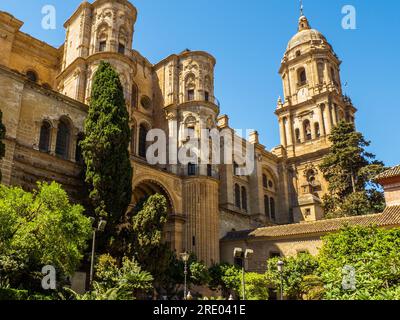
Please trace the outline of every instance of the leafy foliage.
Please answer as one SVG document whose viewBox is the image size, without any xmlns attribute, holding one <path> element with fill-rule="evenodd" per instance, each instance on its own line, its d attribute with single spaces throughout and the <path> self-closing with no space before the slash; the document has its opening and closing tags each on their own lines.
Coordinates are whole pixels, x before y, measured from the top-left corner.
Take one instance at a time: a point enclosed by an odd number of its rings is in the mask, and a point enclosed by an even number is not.
<svg viewBox="0 0 400 320">
<path fill-rule="evenodd" d="M 160 246 L 162 242 L 162 232 L 167 220 L 167 202 L 164 196 L 157 194 L 149 197 L 144 204 L 141 210 L 135 214 L 132 220 L 132 230 L 134 235 L 136 256 L 137 258 L 142 257 L 147 257 L 151 251 Z"/>
<path fill-rule="evenodd" d="M 225 296 L 227 296 L 233 293 L 239 294 L 241 283 L 241 269 L 235 266 L 228 264 L 216 264 L 209 269 L 209 273 L 212 280 L 208 283 L 211 290 L 221 289 Z"/>
<path fill-rule="evenodd" d="M 143 268 L 155 276 L 155 280 L 158 281 L 162 279 L 172 257 L 167 245 L 162 242 L 162 233 L 167 220 L 167 201 L 165 197 L 159 194 L 155 194 L 144 200 L 136 207 L 131 215 L 127 215 L 126 222 L 119 225 L 116 240 L 112 245 L 112 250 L 117 257 L 126 256 L 134 257 Z"/>
<path fill-rule="evenodd" d="M 256 273 L 245 273 L 245 292 L 247 300 L 268 300 L 269 296 L 269 288 L 270 284 L 268 280 L 265 275 L 260 274 Z M 242 293 L 242 283 L 240 287 Z"/>
<path fill-rule="evenodd" d="M 147 272 L 143 271 L 136 261 L 125 257 L 123 259 L 121 267 L 118 267 L 117 260 L 109 255 L 103 255 L 99 257 L 99 261 L 96 267 L 96 272 L 95 276 L 96 282 L 93 283 L 93 290 L 83 295 L 76 294 L 71 290 L 66 290 L 72 295 L 72 299 L 81 300 L 132 300 L 136 299 L 138 294 L 142 292 L 146 292 L 152 289 L 153 277 Z"/>
<path fill-rule="evenodd" d="M 40 285 L 42 265 L 52 265 L 57 269 L 59 278 L 73 274 L 78 266 L 82 257 L 82 253 L 91 234 L 91 221 L 82 214 L 84 210 L 81 206 L 70 204 L 67 194 L 59 185 L 53 182 L 52 184 L 38 183 L 38 189 L 32 193 L 25 192 L 21 188 L 0 186 L 0 277 L 7 277 L 13 287 L 22 287 L 27 289 Z"/>
<path fill-rule="evenodd" d="M 302 253 L 297 256 L 298 257 L 276 258 L 269 259 L 267 263 L 268 267 L 267 268 L 266 277 L 271 285 L 276 288 L 280 288 L 280 274 L 277 267 L 278 261 L 281 260 L 284 262 L 284 266 L 282 275 L 283 281 L 283 288 L 284 296 L 290 299 L 302 299 L 304 282 L 304 278 L 314 274 L 318 267 L 318 261 L 311 255 L 307 253 Z"/>
<path fill-rule="evenodd" d="M 384 197 L 378 186 L 373 180 L 375 176 L 383 171 L 384 167 L 383 163 L 375 160 L 375 155 L 366 151 L 371 142 L 365 140 L 362 134 L 355 130 L 354 124 L 341 121 L 332 131 L 329 138 L 332 144 L 329 154 L 324 158 L 320 168 L 325 178 L 329 184 L 329 194 L 324 196 L 324 203 L 325 211 L 328 217 L 335 217 L 361 215 L 368 213 L 373 213 L 382 211 L 384 207 Z"/>
<path fill-rule="evenodd" d="M 102 61 L 94 76 L 88 115 L 85 121 L 85 138 L 81 143 L 82 152 L 86 167 L 86 182 L 88 186 L 91 203 L 98 216 L 107 217 L 109 226 L 115 226 L 126 212 L 131 199 L 132 183 L 132 171 L 128 149 L 130 140 L 129 115 L 126 108 L 123 90 L 119 77 L 110 64 Z"/>
<path fill-rule="evenodd" d="M 5 155 L 5 145 L 3 142 L 3 141 L 5 138 L 6 133 L 6 129 L 3 123 L 2 122 L 2 113 L 0 109 L 0 161 Z M 1 169 L 0 172 L 0 183 L 2 179 Z"/>
<path fill-rule="evenodd" d="M 232 294 L 238 297 L 242 297 L 242 270 L 236 266 L 225 264 L 218 264 L 213 266 L 209 270 L 209 272 L 211 279 L 209 286 L 211 290 L 221 289 L 224 297 L 226 297 Z M 267 300 L 269 296 L 269 292 L 268 291 L 270 286 L 267 278 L 263 275 L 255 273 L 247 272 L 245 274 L 245 289 L 246 299 L 251 300 Z"/>
<path fill-rule="evenodd" d="M 283 286 L 285 296 L 290 299 L 319 300 L 323 299 L 330 300 L 398 300 L 400 291 L 400 229 L 379 229 L 375 227 L 347 227 L 337 233 L 329 234 L 323 238 L 323 245 L 318 256 L 314 257 L 308 254 L 301 254 L 296 257 L 283 258 L 284 263 L 283 274 Z M 280 278 L 277 268 L 277 258 L 268 260 L 268 270 L 265 276 L 273 287 L 280 288 Z M 355 270 L 353 279 L 349 270 Z"/>
<path fill-rule="evenodd" d="M 190 270 L 190 281 L 195 285 L 202 286 L 200 285 L 205 285 L 209 283 L 211 279 L 208 268 L 203 263 L 196 261 L 194 261 L 190 263 L 189 272 Z"/>
<path fill-rule="evenodd" d="M 400 229 L 386 230 L 372 227 L 368 228 L 358 227 L 349 227 L 339 233 L 326 236 L 324 239 L 324 244 L 318 258 L 319 262 L 319 272 L 325 285 L 325 298 L 337 300 L 352 300 L 399 299 L 400 287 Z M 356 290 L 348 290 L 343 287 L 344 272 L 343 269 L 346 265 L 355 269 L 355 286 Z"/>
</svg>

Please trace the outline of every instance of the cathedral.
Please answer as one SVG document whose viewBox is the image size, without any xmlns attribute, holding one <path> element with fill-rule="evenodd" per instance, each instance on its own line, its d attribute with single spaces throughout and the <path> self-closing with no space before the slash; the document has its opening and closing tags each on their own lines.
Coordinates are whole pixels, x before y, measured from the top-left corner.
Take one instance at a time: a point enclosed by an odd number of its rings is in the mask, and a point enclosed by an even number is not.
<svg viewBox="0 0 400 320">
<path fill-rule="evenodd" d="M 97 0 L 92 3 L 83 1 L 70 18 L 65 22 L 66 36 L 62 47 L 55 48 L 19 30 L 24 23 L 6 12 L 0 12 L 0 106 L 7 131 L 6 143 L 6 155 L 0 163 L 4 184 L 20 186 L 27 190 L 34 189 L 37 181 L 58 181 L 75 201 L 82 201 L 82 158 L 79 146 L 90 99 L 93 75 L 101 61 L 108 61 L 119 74 L 123 88 L 132 131 L 130 153 L 133 171 L 132 207 L 144 197 L 158 193 L 167 197 L 169 217 L 164 233 L 164 240 L 178 253 L 187 251 L 195 253 L 199 259 L 210 265 L 222 261 L 231 261 L 232 247 L 248 242 L 250 230 L 266 234 L 271 244 L 266 252 L 254 261 L 253 269 L 261 268 L 265 256 L 276 254 L 293 254 L 300 251 L 317 249 L 317 236 L 332 229 L 317 226 L 326 224 L 321 203 L 322 196 L 327 192 L 327 184 L 317 166 L 329 150 L 329 133 L 340 120 L 355 122 L 356 109 L 349 98 L 343 95 L 340 74 L 341 62 L 328 41 L 320 32 L 312 28 L 304 14 L 299 19 L 297 32 L 289 42 L 280 64 L 279 73 L 282 79 L 284 96 L 278 100 L 275 110 L 280 130 L 280 145 L 269 151 L 260 143 L 257 131 L 251 132 L 246 142 L 254 147 L 254 168 L 248 175 L 237 175 L 237 163 L 204 165 L 173 163 L 150 165 L 146 157 L 148 132 L 153 129 L 162 129 L 178 147 L 186 142 L 185 131 L 190 130 L 198 137 L 203 130 L 231 130 L 228 115 L 220 115 L 220 105 L 214 94 L 214 80 L 215 58 L 207 52 L 186 50 L 169 56 L 153 65 L 134 48 L 134 29 L 137 16 L 137 9 L 128 0 Z M 307 243 L 299 235 L 310 234 L 302 231 L 293 234 L 292 228 L 309 227 L 315 231 Z"/>
</svg>

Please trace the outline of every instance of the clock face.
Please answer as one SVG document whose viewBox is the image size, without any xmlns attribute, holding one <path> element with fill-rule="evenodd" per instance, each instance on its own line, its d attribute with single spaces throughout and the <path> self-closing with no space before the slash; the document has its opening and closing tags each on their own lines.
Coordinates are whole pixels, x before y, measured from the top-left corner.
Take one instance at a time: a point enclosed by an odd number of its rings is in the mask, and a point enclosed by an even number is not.
<svg viewBox="0 0 400 320">
<path fill-rule="evenodd" d="M 308 88 L 301 88 L 298 92 L 297 96 L 298 98 L 298 102 L 300 103 L 306 101 L 308 97 Z"/>
</svg>

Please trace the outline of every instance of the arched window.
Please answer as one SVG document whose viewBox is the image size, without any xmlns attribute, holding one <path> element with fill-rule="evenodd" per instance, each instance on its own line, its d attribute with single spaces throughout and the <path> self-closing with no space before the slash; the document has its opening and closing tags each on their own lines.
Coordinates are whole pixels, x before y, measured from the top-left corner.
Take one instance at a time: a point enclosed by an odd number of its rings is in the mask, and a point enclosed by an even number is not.
<svg viewBox="0 0 400 320">
<path fill-rule="evenodd" d="M 123 54 L 125 54 L 125 50 L 128 38 L 128 34 L 125 29 L 124 27 L 121 27 L 119 31 L 119 34 L 118 53 Z"/>
<path fill-rule="evenodd" d="M 247 201 L 247 191 L 245 187 L 242 187 L 242 209 L 246 211 L 248 210 Z"/>
<path fill-rule="evenodd" d="M 107 43 L 109 32 L 109 28 L 107 24 L 101 24 L 103 25 L 99 26 L 97 33 L 97 44 L 98 50 L 99 52 L 103 52 L 106 51 L 107 47 Z"/>
<path fill-rule="evenodd" d="M 137 109 L 138 105 L 138 88 L 136 84 L 134 83 L 133 82 L 131 89 L 131 105 L 132 109 Z"/>
<path fill-rule="evenodd" d="M 125 54 L 125 45 L 121 43 L 119 43 L 118 49 L 118 53 L 123 54 Z"/>
<path fill-rule="evenodd" d="M 270 219 L 270 207 L 269 198 L 266 194 L 264 197 L 264 202 L 265 214 L 268 219 Z"/>
<path fill-rule="evenodd" d="M 99 52 L 103 52 L 106 51 L 107 41 L 105 40 L 103 40 L 99 42 Z"/>
<path fill-rule="evenodd" d="M 70 133 L 70 127 L 68 123 L 64 120 L 60 120 L 58 127 L 56 146 L 56 155 L 62 158 L 67 159 L 68 159 L 69 153 Z"/>
<path fill-rule="evenodd" d="M 28 70 L 26 73 L 27 78 L 31 81 L 36 83 L 38 81 L 38 77 L 36 72 L 32 70 Z"/>
<path fill-rule="evenodd" d="M 51 125 L 46 121 L 44 121 L 41 127 L 40 131 L 39 150 L 43 152 L 49 152 L 50 150 L 50 141 L 51 129 Z"/>
<path fill-rule="evenodd" d="M 314 125 L 315 130 L 315 134 L 318 139 L 321 135 L 320 128 L 320 126 L 318 122 L 317 121 Z"/>
<path fill-rule="evenodd" d="M 300 68 L 298 71 L 298 82 L 300 86 L 302 86 L 306 84 L 307 82 L 307 77 L 306 72 L 304 68 Z"/>
<path fill-rule="evenodd" d="M 241 195 L 240 188 L 238 184 L 236 184 L 235 187 L 235 206 L 240 209 L 241 207 Z"/>
<path fill-rule="evenodd" d="M 318 70 L 318 74 L 319 84 L 323 84 L 324 82 L 324 71 L 325 67 L 324 62 L 319 62 L 317 66 Z"/>
<path fill-rule="evenodd" d="M 139 130 L 139 156 L 143 158 L 146 158 L 147 147 L 147 143 L 146 139 L 148 131 L 145 125 L 141 124 Z"/>
<path fill-rule="evenodd" d="M 189 101 L 193 101 L 195 98 L 195 93 L 194 89 L 188 89 L 187 94 L 187 100 Z"/>
<path fill-rule="evenodd" d="M 306 140 L 308 141 L 312 139 L 311 128 L 310 122 L 309 120 L 305 120 L 303 123 L 304 131 L 304 135 Z"/>
<path fill-rule="evenodd" d="M 275 199 L 271 197 L 270 200 L 270 209 L 271 217 L 272 221 L 275 221 L 276 219 Z"/>
<path fill-rule="evenodd" d="M 301 143 L 300 131 L 301 130 L 297 129 L 295 130 L 296 142 L 297 143 Z"/>
<path fill-rule="evenodd" d="M 75 159 L 76 163 L 83 164 L 84 158 L 83 160 L 82 149 L 80 145 L 81 141 L 85 140 L 84 139 L 84 137 L 83 133 L 79 133 L 77 137 L 75 153 Z"/>
<path fill-rule="evenodd" d="M 186 99 L 187 101 L 191 101 L 195 100 L 196 79 L 195 75 L 191 73 L 190 74 L 186 76 L 185 82 L 186 96 L 187 94 Z"/>
</svg>

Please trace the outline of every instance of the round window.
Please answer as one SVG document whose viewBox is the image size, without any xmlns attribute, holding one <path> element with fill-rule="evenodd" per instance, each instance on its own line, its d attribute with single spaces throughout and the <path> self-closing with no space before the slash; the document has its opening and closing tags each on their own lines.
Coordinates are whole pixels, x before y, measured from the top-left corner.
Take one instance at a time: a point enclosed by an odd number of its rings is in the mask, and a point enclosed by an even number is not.
<svg viewBox="0 0 400 320">
<path fill-rule="evenodd" d="M 150 98 L 146 96 L 143 96 L 141 99 L 141 106 L 145 109 L 151 109 L 152 107 L 152 102 Z"/>
<path fill-rule="evenodd" d="M 273 188 L 274 186 L 273 182 L 270 180 L 269 179 L 268 186 L 269 184 L 269 188 Z"/>
</svg>

